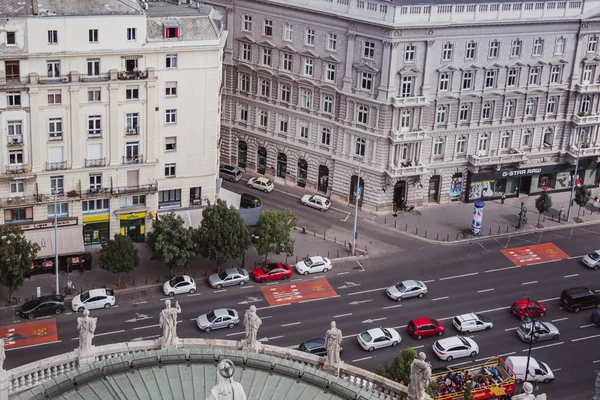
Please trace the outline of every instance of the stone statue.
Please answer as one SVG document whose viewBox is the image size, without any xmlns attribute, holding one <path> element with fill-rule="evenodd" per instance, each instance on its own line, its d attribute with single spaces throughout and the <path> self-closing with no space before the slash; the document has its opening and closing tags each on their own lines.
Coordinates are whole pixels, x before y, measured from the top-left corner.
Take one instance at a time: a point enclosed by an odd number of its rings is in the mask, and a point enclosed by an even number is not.
<svg viewBox="0 0 600 400">
<path fill-rule="evenodd" d="M 336 326 L 335 321 L 332 321 L 330 326 L 332 327 L 326 332 L 325 337 L 325 347 L 327 350 L 327 354 L 325 362 L 325 367 L 331 367 L 338 368 L 340 361 L 340 348 L 343 338 L 342 332 Z"/>
<path fill-rule="evenodd" d="M 258 346 L 257 333 L 259 328 L 262 324 L 261 320 L 256 313 L 256 307 L 252 304 L 246 312 L 244 318 L 244 323 L 246 336 L 244 346 L 254 349 Z"/>
<path fill-rule="evenodd" d="M 83 316 L 77 318 L 77 328 L 79 332 L 79 347 L 78 351 L 80 356 L 90 355 L 92 352 L 92 341 L 96 328 L 97 322 L 97 318 L 93 317 L 90 317 L 90 313 L 88 309 L 83 310 Z"/>
<path fill-rule="evenodd" d="M 546 394 L 541 394 L 537 396 L 536 397 L 533 393 L 533 386 L 532 384 L 528 382 L 524 382 L 523 385 L 523 389 L 524 393 L 518 395 L 514 395 L 511 400 L 546 400 Z"/>
<path fill-rule="evenodd" d="M 209 395 L 205 400 L 246 400 L 247 397 L 241 384 L 233 380 L 233 376 L 235 371 L 235 367 L 231 361 L 227 359 L 222 359 L 217 366 L 217 383 L 211 390 Z"/>
<path fill-rule="evenodd" d="M 5 347 L 5 343 L 4 339 L 0 339 L 0 374 L 4 374 L 5 373 L 4 366 L 3 367 L 6 358 Z"/>
<path fill-rule="evenodd" d="M 426 360 L 426 353 L 420 352 L 417 358 L 414 359 L 411 365 L 411 370 L 410 383 L 408 387 L 408 400 L 424 400 L 426 395 L 425 391 L 429 384 L 431 376 L 431 366 Z"/>
<path fill-rule="evenodd" d="M 175 304 L 175 308 L 171 307 L 171 301 L 166 299 L 165 304 L 166 308 L 161 311 L 159 318 L 159 325 L 163 330 L 163 334 L 161 344 L 162 348 L 177 348 L 177 335 L 176 331 L 177 321 L 177 314 L 181 313 L 181 309 L 177 301 Z"/>
</svg>

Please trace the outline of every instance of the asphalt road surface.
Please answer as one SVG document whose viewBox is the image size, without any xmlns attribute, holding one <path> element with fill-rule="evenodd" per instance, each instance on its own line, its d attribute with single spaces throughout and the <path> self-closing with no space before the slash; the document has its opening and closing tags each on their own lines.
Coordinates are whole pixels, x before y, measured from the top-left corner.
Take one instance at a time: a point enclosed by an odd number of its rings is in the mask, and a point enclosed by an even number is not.
<svg viewBox="0 0 600 400">
<path fill-rule="evenodd" d="M 433 366 L 461 366 L 480 361 L 492 356 L 527 355 L 528 345 L 517 338 L 516 329 L 521 323 L 508 311 L 512 302 L 525 296 L 542 302 L 548 309 L 547 315 L 540 320 L 555 323 L 561 332 L 558 340 L 533 344 L 532 356 L 548 363 L 557 377 L 553 383 L 540 385 L 540 391 L 548 394 L 550 399 L 573 400 L 587 399 L 594 395 L 594 369 L 600 367 L 600 330 L 591 324 L 589 309 L 574 314 L 560 308 L 558 301 L 562 289 L 582 285 L 600 291 L 600 272 L 582 267 L 580 257 L 599 246 L 600 226 L 597 226 L 454 245 L 419 244 L 404 251 L 391 246 L 389 254 L 360 261 L 337 262 L 329 273 L 306 277 L 295 274 L 284 287 L 301 286 L 324 296 L 288 304 L 290 297 L 283 296 L 280 303 L 272 300 L 270 304 L 264 293 L 276 292 L 284 286 L 255 283 L 213 291 L 200 281 L 197 294 L 176 296 L 182 308 L 178 330 L 179 337 L 205 337 L 229 339 L 242 339 L 243 325 L 207 333 L 197 330 L 195 317 L 214 308 L 228 307 L 237 309 L 241 315 L 253 303 L 263 321 L 258 335 L 262 341 L 281 346 L 295 347 L 303 341 L 323 336 L 334 319 L 344 335 L 342 360 L 371 371 L 408 345 L 426 353 Z M 157 324 L 165 297 L 158 291 L 116 300 L 118 307 L 107 310 L 92 311 L 92 315 L 99 318 L 94 344 L 100 345 L 123 341 L 157 338 L 161 331 Z M 440 319 L 446 328 L 445 337 L 456 335 L 450 320 L 456 315 L 470 312 L 482 312 L 494 321 L 494 329 L 469 335 L 478 343 L 481 352 L 475 357 L 444 362 L 437 359 L 431 348 L 437 338 L 413 339 L 407 334 L 406 325 L 412 318 L 427 316 Z M 5 367 L 10 368 L 77 348 L 76 312 L 55 317 L 59 342 L 8 351 Z M 398 347 L 366 352 L 357 344 L 356 334 L 375 326 L 393 327 L 401 333 L 402 341 Z M 419 279 L 427 282 L 429 293 L 423 298 L 395 302 L 385 296 L 385 287 L 403 279 Z M 559 249 L 531 264 L 518 266 L 500 251 L 526 246 L 534 246 L 539 243 L 551 243 Z M 3 326 L 18 320 L 16 316 L 3 321 Z M 554 254 L 565 258 L 544 260 Z M 322 220 L 324 214 L 311 210 Z"/>
</svg>

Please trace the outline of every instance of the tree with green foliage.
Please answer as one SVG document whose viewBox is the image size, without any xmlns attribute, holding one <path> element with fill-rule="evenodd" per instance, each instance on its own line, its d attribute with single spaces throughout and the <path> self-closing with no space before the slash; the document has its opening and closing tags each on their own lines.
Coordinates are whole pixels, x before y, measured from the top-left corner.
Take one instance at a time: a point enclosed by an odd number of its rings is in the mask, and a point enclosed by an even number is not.
<svg viewBox="0 0 600 400">
<path fill-rule="evenodd" d="M 139 264 L 139 257 L 138 250 L 134 245 L 130 237 L 126 235 L 116 234 L 115 233 L 114 238 L 103 244 L 100 251 L 100 268 L 117 274 L 117 283 L 121 284 L 121 274 L 132 272 L 136 269 Z"/>
<path fill-rule="evenodd" d="M 581 210 L 582 207 L 585 207 L 590 200 L 591 196 L 591 190 L 587 189 L 582 185 L 581 185 L 577 187 L 576 186 L 575 193 L 575 200 L 574 198 L 575 203 L 579 205 L 578 216 L 579 217 Z"/>
<path fill-rule="evenodd" d="M 552 201 L 551 196 L 546 192 L 548 191 L 541 191 L 540 195 L 536 200 L 535 202 L 535 206 L 539 213 L 538 220 L 538 225 L 540 224 L 540 220 L 543 213 L 547 212 L 551 209 L 552 205 Z"/>
<path fill-rule="evenodd" d="M 464 388 L 463 395 L 463 400 L 474 400 L 474 397 L 472 393 L 473 389 L 472 383 L 471 382 L 467 382 Z"/>
<path fill-rule="evenodd" d="M 400 383 L 407 386 L 410 384 L 410 379 L 411 373 L 410 371 L 413 360 L 417 358 L 417 353 L 413 348 L 409 347 L 400 351 L 400 355 L 396 354 L 390 364 L 386 361 L 382 364 L 378 365 L 375 371 L 377 374 Z"/>
<path fill-rule="evenodd" d="M 173 276 L 173 268 L 184 269 L 196 255 L 194 243 L 194 233 L 193 228 L 185 228 L 184 221 L 180 216 L 170 212 L 169 214 L 157 215 L 152 231 L 148 235 L 148 242 L 152 250 L 153 258 L 159 260 L 167 265 L 169 269 L 169 277 Z"/>
<path fill-rule="evenodd" d="M 198 253 L 216 263 L 218 269 L 227 260 L 243 256 L 251 244 L 251 237 L 242 217 L 234 207 L 228 207 L 225 201 L 218 199 L 215 204 L 206 208 L 202 213 L 203 217 L 201 225 L 195 231 L 195 242 Z"/>
<path fill-rule="evenodd" d="M 292 256 L 294 252 L 294 240 L 291 236 L 291 232 L 296 222 L 296 217 L 294 213 L 287 211 L 281 211 L 269 210 L 260 215 L 254 234 L 255 236 L 254 244 L 259 255 L 263 255 L 266 263 L 269 254 L 272 253 L 278 254 L 285 253 L 289 256 Z"/>
<path fill-rule="evenodd" d="M 31 270 L 31 266 L 35 259 L 40 247 L 37 243 L 31 243 L 24 235 L 20 227 L 13 225 L 0 225 L 0 283 L 4 285 L 8 290 L 9 298 L 9 302 L 12 301 L 14 291 L 23 285 L 26 273 Z"/>
</svg>

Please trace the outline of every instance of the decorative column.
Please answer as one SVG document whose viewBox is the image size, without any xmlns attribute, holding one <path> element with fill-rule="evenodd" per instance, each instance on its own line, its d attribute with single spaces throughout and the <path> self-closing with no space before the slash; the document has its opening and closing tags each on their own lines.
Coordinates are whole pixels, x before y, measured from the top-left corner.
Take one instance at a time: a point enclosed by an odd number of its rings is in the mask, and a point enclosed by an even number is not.
<svg viewBox="0 0 600 400">
<path fill-rule="evenodd" d="M 391 48 L 392 46 L 392 42 L 384 41 L 383 56 L 382 61 L 383 59 L 382 66 L 380 84 L 378 88 L 378 100 L 385 100 L 389 97 L 388 88 L 388 83 L 390 79 L 390 65 L 392 61 L 390 57 L 392 54 Z"/>
<path fill-rule="evenodd" d="M 141 132 L 145 142 L 146 148 L 143 154 L 144 154 L 148 162 L 153 162 L 157 160 L 158 156 L 159 148 L 158 127 L 160 123 L 163 110 L 159 110 L 159 112 L 155 112 L 155 110 L 158 106 L 158 93 L 157 80 L 146 80 L 147 98 L 147 104 L 145 112 L 145 117 L 146 123 L 144 131 Z"/>
<path fill-rule="evenodd" d="M 352 87 L 352 68 L 354 57 L 355 38 L 355 34 L 349 32 L 347 35 L 348 40 L 347 43 L 347 52 L 346 57 L 345 72 L 343 80 L 343 92 L 350 92 Z"/>
<path fill-rule="evenodd" d="M 40 119 L 39 117 L 41 114 L 39 108 L 39 89 L 36 85 L 29 88 L 30 114 L 32 116 L 38 116 L 37 118 L 32 117 L 30 120 L 29 135 L 27 135 L 23 132 L 25 147 L 29 146 L 27 157 L 28 158 L 23 161 L 28 164 L 29 170 L 36 172 L 44 169 L 44 160 L 48 160 L 47 139 L 47 128 L 40 129 Z"/>
<path fill-rule="evenodd" d="M 70 167 L 75 168 L 81 168 L 84 164 L 84 159 L 87 158 L 87 149 L 81 148 L 85 146 L 87 134 L 85 136 L 80 133 L 80 108 L 79 99 L 80 85 L 72 85 L 68 88 L 70 95 L 70 123 L 69 130 L 70 136 L 66 143 L 70 143 L 71 148 Z M 64 157 L 66 161 L 70 157 Z M 68 153 L 68 148 L 64 150 Z"/>
<path fill-rule="evenodd" d="M 77 328 L 79 332 L 79 346 L 77 351 L 79 366 L 91 363 L 95 361 L 95 348 L 92 344 L 92 340 L 96 329 L 97 322 L 97 318 L 88 316 L 90 315 L 89 310 L 85 309 L 82 317 L 77 317 Z"/>
</svg>

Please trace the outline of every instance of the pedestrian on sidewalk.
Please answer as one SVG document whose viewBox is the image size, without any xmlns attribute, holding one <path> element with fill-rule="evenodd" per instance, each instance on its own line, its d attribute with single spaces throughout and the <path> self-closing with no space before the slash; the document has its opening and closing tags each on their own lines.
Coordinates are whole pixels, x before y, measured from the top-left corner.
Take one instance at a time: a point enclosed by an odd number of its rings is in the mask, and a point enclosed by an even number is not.
<svg viewBox="0 0 600 400">
<path fill-rule="evenodd" d="M 561 207 L 560 212 L 559 210 L 559 215 L 558 222 L 561 223 L 562 218 L 564 214 L 564 207 Z"/>
<path fill-rule="evenodd" d="M 506 199 L 505 193 L 503 193 L 501 197 L 501 204 L 504 204 L 505 203 L 505 199 Z"/>
</svg>

